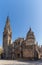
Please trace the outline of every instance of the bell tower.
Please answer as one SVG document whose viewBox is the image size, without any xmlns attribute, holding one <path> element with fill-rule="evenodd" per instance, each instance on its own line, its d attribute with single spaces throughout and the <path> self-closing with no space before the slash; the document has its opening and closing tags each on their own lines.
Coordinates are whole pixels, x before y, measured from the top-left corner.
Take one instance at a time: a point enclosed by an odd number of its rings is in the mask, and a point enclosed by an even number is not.
<svg viewBox="0 0 42 65">
<path fill-rule="evenodd" d="M 8 48 L 11 43 L 12 35 L 12 33 L 10 25 L 10 20 L 8 15 L 6 21 L 6 22 L 3 34 L 3 48 L 6 58 L 8 57 Z"/>
</svg>

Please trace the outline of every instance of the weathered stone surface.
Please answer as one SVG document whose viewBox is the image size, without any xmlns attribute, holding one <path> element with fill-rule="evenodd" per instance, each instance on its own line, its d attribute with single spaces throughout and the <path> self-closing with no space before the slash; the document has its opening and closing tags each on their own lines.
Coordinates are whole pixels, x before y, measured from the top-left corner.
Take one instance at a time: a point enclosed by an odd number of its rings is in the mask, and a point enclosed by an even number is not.
<svg viewBox="0 0 42 65">
<path fill-rule="evenodd" d="M 26 37 L 25 41 L 24 38 L 20 38 L 16 39 L 11 45 L 12 35 L 12 31 L 11 30 L 9 17 L 7 17 L 6 23 L 3 34 L 3 50 L 4 58 L 7 59 L 12 59 L 23 58 L 27 58 L 27 59 L 31 58 L 32 60 L 32 58 L 37 59 L 41 57 L 42 57 L 42 53 L 41 53 L 40 49 L 36 43 L 36 41 L 34 33 L 31 28 L 29 30 L 26 36 Z"/>
</svg>

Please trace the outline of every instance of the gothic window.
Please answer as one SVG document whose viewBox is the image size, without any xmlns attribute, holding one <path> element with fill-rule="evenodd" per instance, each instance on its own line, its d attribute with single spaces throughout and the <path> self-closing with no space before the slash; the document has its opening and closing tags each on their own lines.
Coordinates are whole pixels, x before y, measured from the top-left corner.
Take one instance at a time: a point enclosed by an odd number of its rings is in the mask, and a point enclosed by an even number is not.
<svg viewBox="0 0 42 65">
<path fill-rule="evenodd" d="M 20 41 L 19 40 L 18 45 L 20 45 Z"/>
</svg>

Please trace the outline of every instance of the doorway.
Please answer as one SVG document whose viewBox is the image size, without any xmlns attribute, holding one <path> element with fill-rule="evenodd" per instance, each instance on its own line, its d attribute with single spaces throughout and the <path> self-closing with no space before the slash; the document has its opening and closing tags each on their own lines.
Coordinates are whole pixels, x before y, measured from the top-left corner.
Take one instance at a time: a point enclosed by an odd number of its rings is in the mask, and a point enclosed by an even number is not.
<svg viewBox="0 0 42 65">
<path fill-rule="evenodd" d="M 20 58 L 20 54 L 17 54 L 17 57 Z"/>
</svg>

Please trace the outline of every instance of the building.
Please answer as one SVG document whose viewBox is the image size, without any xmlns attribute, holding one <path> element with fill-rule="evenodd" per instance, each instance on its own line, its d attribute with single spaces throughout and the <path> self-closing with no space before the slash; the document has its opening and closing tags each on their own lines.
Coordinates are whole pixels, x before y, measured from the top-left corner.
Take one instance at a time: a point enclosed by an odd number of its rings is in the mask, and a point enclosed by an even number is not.
<svg viewBox="0 0 42 65">
<path fill-rule="evenodd" d="M 3 46 L 5 57 L 8 58 L 8 55 L 9 49 L 8 49 L 11 43 L 12 35 L 11 26 L 10 28 L 10 24 L 9 20 L 10 22 L 9 17 L 7 17 L 6 23 L 3 34 Z"/>
<path fill-rule="evenodd" d="M 36 59 L 40 59 L 40 53 L 39 48 L 36 41 L 34 33 L 31 28 L 29 30 L 26 36 L 26 39 L 22 38 L 20 38 L 16 39 L 13 43 L 11 43 L 12 37 L 12 31 L 10 25 L 10 20 L 8 16 L 7 18 L 6 23 L 3 34 L 3 58 L 6 59 L 19 59 L 17 58 L 24 59 L 33 59 L 31 60 Z"/>
<path fill-rule="evenodd" d="M 3 52 L 3 50 L 0 46 L 0 58 L 1 60 L 1 55 Z"/>
</svg>

